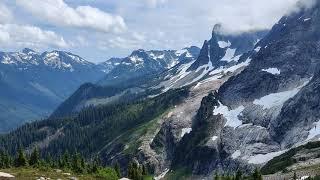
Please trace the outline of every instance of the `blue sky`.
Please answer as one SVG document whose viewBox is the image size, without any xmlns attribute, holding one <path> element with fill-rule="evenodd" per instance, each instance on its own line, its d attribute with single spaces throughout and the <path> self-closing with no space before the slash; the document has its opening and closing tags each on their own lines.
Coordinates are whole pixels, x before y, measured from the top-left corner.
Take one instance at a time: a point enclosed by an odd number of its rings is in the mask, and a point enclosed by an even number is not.
<svg viewBox="0 0 320 180">
<path fill-rule="evenodd" d="M 204 40 L 209 38 L 212 27 L 216 23 L 222 23 L 225 33 L 232 34 L 253 30 L 269 29 L 283 15 L 293 10 L 297 0 L 176 0 L 0 0 L 0 51 L 18 51 L 25 47 L 31 48 L 41 52 L 56 49 L 70 51 L 81 56 L 90 61 L 95 62 L 104 61 L 111 57 L 122 57 L 128 55 L 132 51 L 136 49 L 180 49 L 184 47 L 194 45 L 201 46 Z"/>
</svg>

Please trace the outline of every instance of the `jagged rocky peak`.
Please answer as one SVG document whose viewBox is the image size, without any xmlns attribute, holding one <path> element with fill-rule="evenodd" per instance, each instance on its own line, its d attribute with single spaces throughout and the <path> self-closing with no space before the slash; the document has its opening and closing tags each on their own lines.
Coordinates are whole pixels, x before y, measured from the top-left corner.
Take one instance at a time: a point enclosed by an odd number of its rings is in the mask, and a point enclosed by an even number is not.
<svg viewBox="0 0 320 180">
<path fill-rule="evenodd" d="M 231 49 L 239 42 L 248 42 L 246 47 L 251 47 L 250 56 L 251 62 L 245 69 L 222 85 L 215 97 L 214 101 L 212 97 L 209 103 L 203 103 L 193 123 L 204 124 L 203 129 L 198 129 L 193 126 L 191 132 L 179 143 L 175 163 L 188 167 L 191 172 L 198 174 L 208 174 L 221 170 L 233 172 L 238 168 L 250 171 L 266 163 L 274 157 L 280 155 L 296 145 L 302 144 L 313 140 L 318 141 L 320 136 L 319 126 L 320 92 L 320 78 L 318 70 L 320 66 L 320 0 L 313 7 L 305 8 L 283 17 L 261 41 L 255 45 L 257 34 L 252 32 L 235 35 L 220 35 L 214 29 L 213 36 L 219 41 L 230 42 L 227 49 Z M 208 63 L 208 56 L 210 41 L 206 41 L 198 59 L 206 57 Z M 197 157 L 197 155 L 206 153 L 206 158 Z M 221 129 L 221 131 L 213 133 L 216 129 Z M 202 101 L 206 102 L 210 95 Z M 213 129 L 204 129 L 211 126 Z M 212 104 L 215 100 L 219 103 Z M 211 115 L 212 121 L 210 119 L 208 115 Z M 236 45 L 239 50 L 240 45 Z"/>
<path fill-rule="evenodd" d="M 207 65 L 213 69 L 223 66 L 227 66 L 233 64 L 237 64 L 243 54 L 253 50 L 257 42 L 261 39 L 266 35 L 267 31 L 257 31 L 243 32 L 236 34 L 228 34 L 223 28 L 222 24 L 216 24 L 213 28 L 212 32 L 212 36 L 210 40 L 206 40 L 203 45 L 199 56 L 197 60 L 188 70 L 195 70 L 202 66 Z"/>
<path fill-rule="evenodd" d="M 27 55 L 32 54 L 37 54 L 37 52 L 29 48 L 24 48 L 21 52 L 25 54 L 29 54 Z"/>
</svg>

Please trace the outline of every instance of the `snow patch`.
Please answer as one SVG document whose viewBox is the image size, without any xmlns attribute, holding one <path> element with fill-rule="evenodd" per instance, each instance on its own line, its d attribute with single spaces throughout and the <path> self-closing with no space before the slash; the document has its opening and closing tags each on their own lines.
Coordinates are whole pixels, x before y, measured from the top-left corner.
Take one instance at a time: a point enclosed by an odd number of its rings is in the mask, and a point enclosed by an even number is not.
<svg viewBox="0 0 320 180">
<path fill-rule="evenodd" d="M 162 59 L 166 56 L 164 54 L 156 55 L 154 53 L 150 53 L 150 57 L 154 59 Z"/>
<path fill-rule="evenodd" d="M 250 156 L 247 160 L 248 160 L 248 163 L 253 164 L 263 164 L 269 161 L 275 157 L 280 155 L 286 152 L 286 150 L 283 151 L 273 152 L 265 154 L 258 154 L 254 156 Z"/>
<path fill-rule="evenodd" d="M 170 84 L 162 91 L 165 92 L 172 88 L 176 82 L 177 82 L 187 76 L 190 72 L 187 72 L 187 71 L 194 62 L 193 60 L 192 62 L 190 62 L 186 64 L 183 64 L 180 68 L 179 66 L 178 74 L 174 76 L 172 76 L 168 81 Z"/>
<path fill-rule="evenodd" d="M 227 48 L 229 49 L 227 49 L 225 55 L 221 60 L 221 61 L 225 61 L 229 62 L 233 61 L 233 59 L 235 55 L 236 49 Z"/>
<path fill-rule="evenodd" d="M 307 18 L 303 20 L 305 21 L 304 22 L 311 20 L 311 18 Z"/>
<path fill-rule="evenodd" d="M 237 159 L 239 156 L 240 158 L 241 152 L 242 151 L 238 150 L 234 152 L 231 156 L 233 159 Z"/>
<path fill-rule="evenodd" d="M 87 63 L 86 62 L 85 60 L 75 55 L 68 53 L 67 54 L 68 56 L 76 62 L 83 64 Z"/>
<path fill-rule="evenodd" d="M 183 128 L 181 134 L 181 139 L 185 134 L 189 134 L 192 130 L 192 128 Z"/>
<path fill-rule="evenodd" d="M 180 56 L 184 55 L 185 53 L 185 57 L 191 58 L 192 57 L 193 57 L 191 53 L 186 49 L 182 49 L 177 51 L 176 50 L 175 55 L 179 57 Z"/>
<path fill-rule="evenodd" d="M 214 108 L 213 114 L 216 115 L 220 114 L 224 116 L 227 120 L 225 126 L 227 126 L 235 128 L 241 125 L 242 125 L 242 121 L 239 120 L 238 116 L 242 114 L 240 113 L 245 109 L 244 106 L 240 106 L 237 108 L 233 110 L 229 110 L 229 108 L 221 103 L 222 102 L 219 102 L 219 106 Z"/>
<path fill-rule="evenodd" d="M 47 53 L 45 56 L 45 57 L 44 61 L 45 65 L 50 66 L 57 69 L 69 69 L 70 72 L 73 72 L 74 70 L 71 64 L 69 62 L 68 64 L 64 62 L 60 59 L 59 54 L 57 51 L 52 51 L 54 52 Z"/>
<path fill-rule="evenodd" d="M 175 52 L 176 56 L 180 56 L 189 51 L 185 50 L 187 49 L 183 49 L 179 50 Z"/>
<path fill-rule="evenodd" d="M 137 56 L 132 56 L 129 58 L 131 62 L 136 63 L 144 62 L 143 61 L 143 59 Z"/>
<path fill-rule="evenodd" d="M 3 60 L 1 62 L 4 64 L 13 64 L 16 62 L 14 61 L 7 55 L 5 56 L 4 56 Z"/>
<path fill-rule="evenodd" d="M 308 141 L 312 139 L 318 135 L 320 134 L 320 121 L 317 121 L 319 122 L 315 122 L 313 125 L 315 126 L 313 128 L 309 130 L 309 134 L 307 140 Z"/>
<path fill-rule="evenodd" d="M 218 136 L 214 136 L 210 139 L 212 139 L 212 141 L 216 141 L 218 138 Z"/>
<path fill-rule="evenodd" d="M 210 72 L 209 75 L 213 75 L 218 74 L 223 72 L 225 73 L 230 72 L 234 72 L 240 68 L 243 67 L 248 66 L 250 64 L 251 60 L 249 57 L 245 62 L 239 63 L 235 65 L 228 68 L 221 67 Z"/>
<path fill-rule="evenodd" d="M 296 95 L 309 81 L 306 81 L 304 84 L 298 87 L 291 90 L 277 93 L 273 93 L 263 97 L 259 99 L 254 100 L 253 103 L 253 104 L 262 106 L 265 109 L 269 109 L 273 107 L 277 107 L 281 108 L 285 102 Z"/>
<path fill-rule="evenodd" d="M 260 46 L 259 46 L 255 48 L 254 51 L 259 52 L 261 48 Z"/>
<path fill-rule="evenodd" d="M 267 72 L 274 75 L 278 75 L 282 72 L 277 68 L 270 68 L 266 69 L 262 69 L 262 71 Z"/>
<path fill-rule="evenodd" d="M 307 180 L 309 177 L 310 176 L 303 176 L 298 180 Z"/>
<path fill-rule="evenodd" d="M 218 41 L 219 47 L 222 48 L 230 47 L 231 46 L 231 42 L 229 40 L 228 42 L 224 41 Z"/>
<path fill-rule="evenodd" d="M 191 53 L 187 52 L 186 56 L 184 57 L 192 58 L 193 57 Z"/>
<path fill-rule="evenodd" d="M 154 180 L 160 180 L 164 178 L 165 176 L 169 171 L 169 169 L 165 169 L 164 173 L 163 171 L 159 176 L 154 177 Z"/>
</svg>

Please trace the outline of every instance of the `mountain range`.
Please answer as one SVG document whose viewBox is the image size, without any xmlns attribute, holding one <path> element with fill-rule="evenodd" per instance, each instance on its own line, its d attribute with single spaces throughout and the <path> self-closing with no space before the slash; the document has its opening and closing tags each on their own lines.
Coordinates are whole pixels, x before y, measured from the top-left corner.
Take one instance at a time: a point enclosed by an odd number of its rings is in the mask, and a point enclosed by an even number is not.
<svg viewBox="0 0 320 180">
<path fill-rule="evenodd" d="M 53 112 L 49 118 L 28 124 L 0 137 L 0 145 L 10 153 L 14 153 L 20 145 L 29 151 L 35 147 L 43 149 L 43 157 L 54 154 L 60 155 L 65 151 L 82 153 L 88 160 L 99 156 L 105 166 L 120 165 L 122 174 L 127 174 L 128 164 L 133 161 L 142 165 L 157 179 L 211 179 L 217 174 L 233 174 L 240 170 L 247 174 L 261 167 L 262 172 L 276 178 L 280 175 L 286 176 L 296 171 L 305 171 L 319 166 L 319 132 L 320 48 L 320 2 L 317 1 L 314 6 L 300 9 L 282 17 L 269 31 L 254 31 L 231 35 L 224 32 L 220 23 L 214 26 L 211 39 L 204 41 L 201 49 L 194 46 L 177 51 L 155 51 L 137 50 L 125 58 L 114 58 L 109 62 L 91 66 L 100 72 L 98 80 L 83 84 Z M 76 66 L 69 61 L 58 63 L 49 63 L 43 58 L 43 62 L 51 68 L 70 73 L 77 72 Z M 2 58 L 3 66 L 9 64 L 15 65 L 21 62 Z M 33 59 L 29 57 L 30 64 L 37 64 Z M 47 57 L 45 52 L 40 57 Z"/>
<path fill-rule="evenodd" d="M 40 54 L 30 49 L 24 49 L 20 52 L 0 52 L 0 82 L 1 86 L 0 99 L 0 120 L 1 124 L 0 128 L 0 132 L 4 132 L 15 128 L 23 123 L 28 121 L 47 117 L 52 112 L 56 106 L 62 102 L 83 83 L 95 81 L 103 77 L 104 73 L 94 64 L 89 62 L 78 56 L 71 53 L 59 51 L 45 52 Z"/>
</svg>

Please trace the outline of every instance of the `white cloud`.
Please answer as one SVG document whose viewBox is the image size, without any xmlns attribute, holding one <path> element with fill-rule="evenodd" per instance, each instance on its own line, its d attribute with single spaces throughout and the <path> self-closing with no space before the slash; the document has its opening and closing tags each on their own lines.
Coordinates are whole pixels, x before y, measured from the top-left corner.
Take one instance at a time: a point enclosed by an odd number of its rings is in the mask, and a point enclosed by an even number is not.
<svg viewBox="0 0 320 180">
<path fill-rule="evenodd" d="M 154 8 L 158 5 L 164 4 L 165 3 L 169 1 L 167 0 L 145 0 L 148 6 Z"/>
<path fill-rule="evenodd" d="M 12 47 L 12 46 L 17 48 L 20 47 L 29 47 L 40 48 L 51 47 L 66 48 L 69 46 L 63 38 L 52 31 L 47 31 L 43 30 L 38 27 L 26 25 L 8 24 L 0 24 L 0 42 L 4 42 L 0 46 Z"/>
<path fill-rule="evenodd" d="M 0 29 L 0 43 L 7 43 L 10 39 L 10 34 L 7 32 Z"/>
<path fill-rule="evenodd" d="M 14 15 L 14 21 L 1 22 L 1 19 L 11 19 L 9 18 L 1 18 L 4 11 L 0 10 L 0 24 L 10 23 L 27 24 L 51 31 L 58 37 L 55 41 L 65 42 L 68 46 L 67 51 L 75 51 L 84 57 L 92 59 L 104 59 L 110 57 L 121 57 L 129 54 L 134 50 L 139 48 L 148 49 L 180 49 L 184 47 L 192 45 L 201 46 L 204 40 L 210 38 L 213 25 L 221 22 L 226 33 L 237 33 L 245 31 L 254 30 L 268 29 L 284 15 L 297 9 L 295 5 L 299 0 L 184 0 L 100 0 L 0 0 L 6 4 L 12 12 L 8 14 Z M 7 31 L 3 32 L 0 31 L 0 41 L 13 40 L 12 33 Z M 303 7 L 309 7 L 313 0 L 302 0 Z M 65 37 L 67 41 L 61 41 L 61 36 Z M 25 45 L 28 40 L 24 39 Z M 122 33 L 116 35 L 117 31 Z M 20 40 L 15 43 L 20 44 Z M 50 46 L 55 46 L 53 42 Z M 48 43 L 42 43 L 48 45 Z"/>
<path fill-rule="evenodd" d="M 107 43 L 102 41 L 101 40 L 100 45 L 102 45 L 104 49 L 114 48 L 131 49 L 137 49 L 141 48 L 142 44 L 141 41 L 136 39 L 124 37 L 118 36 L 113 38 L 112 38 L 107 41 Z"/>
<path fill-rule="evenodd" d="M 291 10 L 289 13 L 295 12 L 300 10 L 301 9 L 307 9 L 311 8 L 316 4 L 317 0 L 300 0 L 302 1 L 298 1 L 296 6 L 292 9 Z"/>
<path fill-rule="evenodd" d="M 123 18 L 120 16 L 110 14 L 103 11 L 97 8 L 89 6 L 80 6 L 73 8 L 69 6 L 62 0 L 16 0 L 17 4 L 24 8 L 26 10 L 30 12 L 35 16 L 39 18 L 43 19 L 57 26 L 65 26 L 83 28 L 87 28 L 108 33 L 109 32 L 117 33 L 122 32 L 126 29 L 126 25 Z"/>
<path fill-rule="evenodd" d="M 202 0 L 201 4 L 206 4 L 202 6 L 197 2 L 192 0 L 186 0 L 183 7 L 181 7 L 179 11 L 194 21 L 207 24 L 212 26 L 216 23 L 221 23 L 223 26 L 226 33 L 236 33 L 253 30 L 259 30 L 268 29 L 272 27 L 272 25 L 295 6 L 298 0 L 236 0 L 238 1 L 230 0 L 226 0 L 222 1 L 218 0 Z"/>
<path fill-rule="evenodd" d="M 0 3 L 0 23 L 5 23 L 10 22 L 13 18 L 12 12 L 9 10 L 7 6 L 5 6 L 5 4 Z"/>
</svg>

